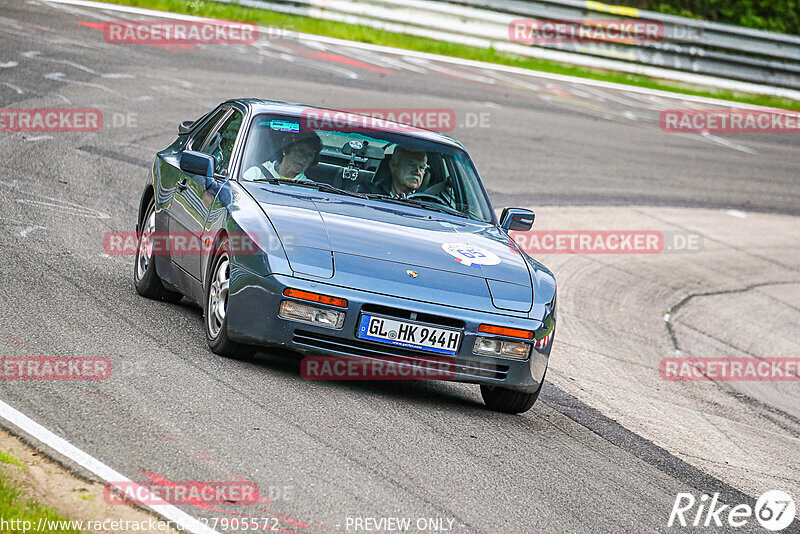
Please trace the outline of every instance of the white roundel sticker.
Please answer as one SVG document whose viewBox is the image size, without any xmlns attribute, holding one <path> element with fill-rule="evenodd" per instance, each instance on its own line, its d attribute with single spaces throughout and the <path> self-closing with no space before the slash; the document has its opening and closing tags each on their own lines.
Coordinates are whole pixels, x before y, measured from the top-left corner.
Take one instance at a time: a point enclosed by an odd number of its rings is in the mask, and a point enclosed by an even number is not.
<svg viewBox="0 0 800 534">
<path fill-rule="evenodd" d="M 501 262 L 500 258 L 492 252 L 465 242 L 458 243 L 446 243 L 442 244 L 442 249 L 455 258 L 455 261 L 468 266 L 475 264 L 480 265 L 496 265 Z"/>
<path fill-rule="evenodd" d="M 790 495 L 780 490 L 770 490 L 761 495 L 756 504 L 755 511 L 756 517 L 761 526 L 770 531 L 779 531 L 785 529 L 793 522 L 796 515 L 796 504 Z"/>
</svg>

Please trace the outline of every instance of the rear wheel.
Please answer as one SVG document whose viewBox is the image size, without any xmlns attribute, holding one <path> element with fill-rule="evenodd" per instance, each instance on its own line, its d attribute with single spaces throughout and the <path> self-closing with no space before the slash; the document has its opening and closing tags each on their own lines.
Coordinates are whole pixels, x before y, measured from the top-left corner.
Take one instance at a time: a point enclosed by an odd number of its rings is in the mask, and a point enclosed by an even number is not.
<svg viewBox="0 0 800 534">
<path fill-rule="evenodd" d="M 153 249 L 153 236 L 155 232 L 155 202 L 151 199 L 142 222 L 141 232 L 138 237 L 134 268 L 134 285 L 138 295 L 157 300 L 163 300 L 174 303 L 180 301 L 183 296 L 179 293 L 166 289 L 156 271 Z"/>
<path fill-rule="evenodd" d="M 539 387 L 536 391 L 529 393 L 498 387 L 481 385 L 481 393 L 484 401 L 488 408 L 495 411 L 514 414 L 527 412 L 534 405 L 540 393 L 544 383 L 544 377 Z"/>
<path fill-rule="evenodd" d="M 255 348 L 234 342 L 227 335 L 228 296 L 230 283 L 230 256 L 227 238 L 220 243 L 213 260 L 209 278 L 206 284 L 206 295 L 204 309 L 204 318 L 206 337 L 209 348 L 218 355 L 240 359 L 246 359 L 252 356 Z"/>
</svg>

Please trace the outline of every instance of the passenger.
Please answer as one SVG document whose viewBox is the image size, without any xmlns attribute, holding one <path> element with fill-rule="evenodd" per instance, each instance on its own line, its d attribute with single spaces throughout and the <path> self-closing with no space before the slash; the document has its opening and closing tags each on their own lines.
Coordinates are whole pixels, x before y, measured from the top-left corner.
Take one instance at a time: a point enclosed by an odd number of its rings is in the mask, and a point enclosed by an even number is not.
<svg viewBox="0 0 800 534">
<path fill-rule="evenodd" d="M 397 145 L 389 164 L 389 171 L 390 177 L 372 184 L 368 192 L 381 194 L 396 197 L 404 197 L 415 192 L 421 186 L 428 168 L 427 162 L 428 158 L 425 151 L 413 151 Z"/>
<path fill-rule="evenodd" d="M 313 164 L 317 163 L 322 149 L 322 143 L 320 137 L 315 132 L 306 132 L 302 133 L 291 133 L 281 140 L 277 161 L 267 161 L 258 166 L 248 168 L 243 175 L 244 180 L 255 180 L 273 178 L 312 182 L 304 173 Z"/>
</svg>

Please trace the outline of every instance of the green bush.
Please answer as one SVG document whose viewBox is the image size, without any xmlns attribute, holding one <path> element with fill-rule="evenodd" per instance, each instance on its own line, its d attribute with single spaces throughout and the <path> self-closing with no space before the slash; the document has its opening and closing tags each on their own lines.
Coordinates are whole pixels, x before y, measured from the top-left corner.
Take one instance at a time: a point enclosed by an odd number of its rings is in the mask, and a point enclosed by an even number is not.
<svg viewBox="0 0 800 534">
<path fill-rule="evenodd" d="M 671 0 L 667 3 L 657 0 L 606 0 L 607 3 L 625 5 L 667 14 L 683 16 L 737 25 L 756 29 L 800 35 L 800 0 Z"/>
</svg>

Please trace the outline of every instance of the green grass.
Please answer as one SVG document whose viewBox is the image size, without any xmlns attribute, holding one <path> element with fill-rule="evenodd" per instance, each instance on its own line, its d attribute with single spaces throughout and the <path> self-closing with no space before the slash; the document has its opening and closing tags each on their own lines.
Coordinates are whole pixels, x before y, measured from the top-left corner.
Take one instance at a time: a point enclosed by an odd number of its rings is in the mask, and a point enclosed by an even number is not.
<svg viewBox="0 0 800 534">
<path fill-rule="evenodd" d="M 11 454 L 4 451 L 0 450 L 0 462 L 2 463 L 14 465 L 19 467 L 23 466 L 21 462 Z"/>
<path fill-rule="evenodd" d="M 527 69 L 662 90 L 686 94 L 729 100 L 751 104 L 795 110 L 800 110 L 800 101 L 785 98 L 720 90 L 661 80 L 645 76 L 585 68 L 551 61 L 523 57 L 499 52 L 493 49 L 483 49 L 420 37 L 389 32 L 361 25 L 355 25 L 244 7 L 232 4 L 224 4 L 201 0 L 100 0 L 106 2 L 192 15 L 245 22 L 289 30 L 411 50 L 505 65 Z"/>
<path fill-rule="evenodd" d="M 21 532 L 22 525 L 28 520 L 30 531 L 34 531 L 41 518 L 52 521 L 68 521 L 62 516 L 49 507 L 30 499 L 23 498 L 19 489 L 17 489 L 11 481 L 0 474 L 0 518 L 6 522 L 6 526 L 15 527 L 10 530 L 2 530 L 2 532 Z M 81 534 L 78 530 L 60 529 L 56 532 L 67 534 Z"/>
</svg>

